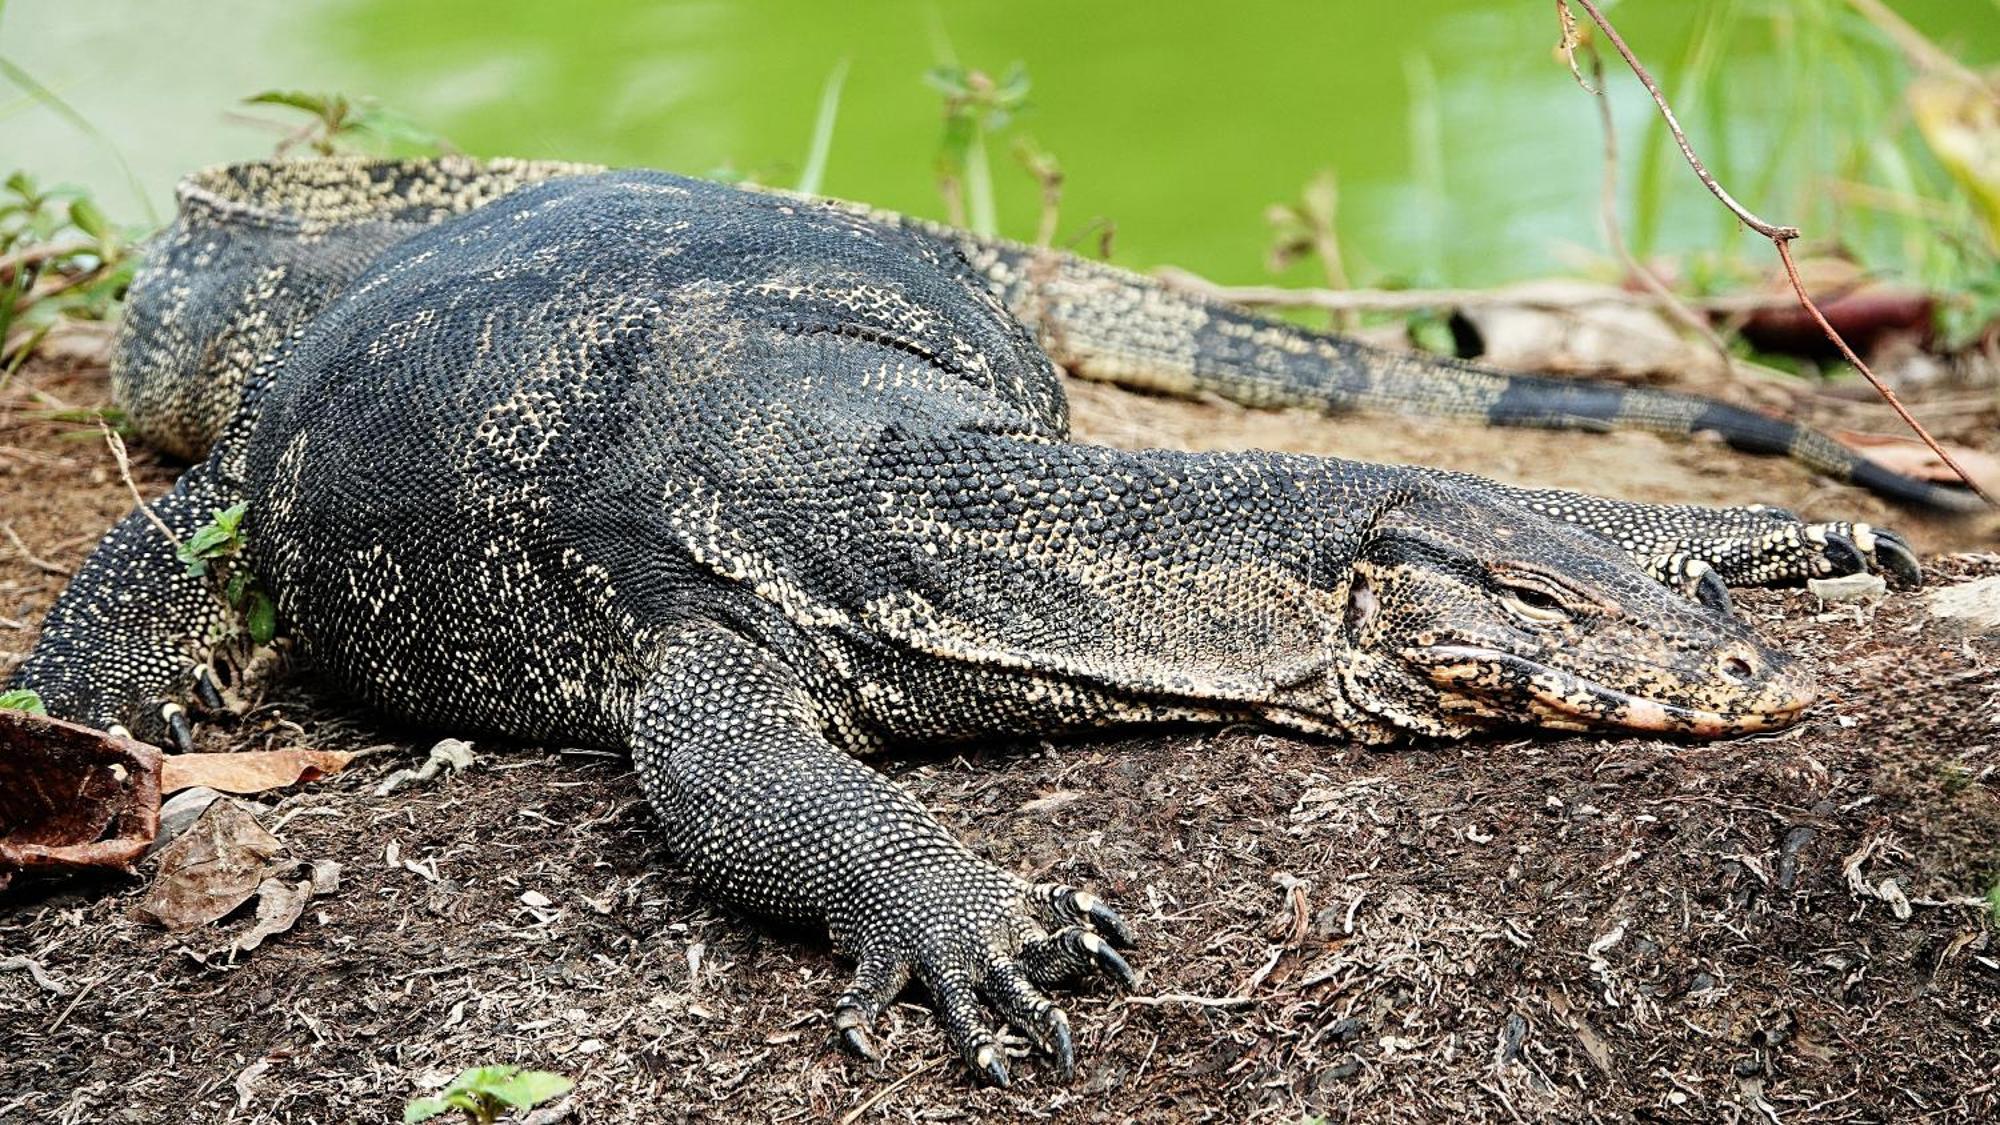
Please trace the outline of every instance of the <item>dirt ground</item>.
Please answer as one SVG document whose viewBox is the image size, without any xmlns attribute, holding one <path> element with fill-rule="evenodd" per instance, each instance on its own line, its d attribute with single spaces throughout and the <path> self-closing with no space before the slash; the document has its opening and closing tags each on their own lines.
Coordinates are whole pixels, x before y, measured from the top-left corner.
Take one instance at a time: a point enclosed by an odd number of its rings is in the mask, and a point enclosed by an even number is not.
<svg viewBox="0 0 2000 1125">
<path fill-rule="evenodd" d="M 0 969 L 0 1122 L 382 1121 L 463 1066 L 511 1060 L 576 1078 L 572 1121 L 753 1120 L 1363 1120 L 2000 1121 L 2000 945 L 1983 901 L 2000 880 L 2000 638 L 1955 632 L 1916 595 L 1828 611 L 1805 593 L 1750 594 L 1738 604 L 1766 635 L 1816 666 L 1829 693 L 1802 725 L 1777 735 L 1695 746 L 1645 739 L 1513 737 L 1378 753 L 1239 730 L 1147 734 L 1058 746 L 992 744 L 887 765 L 978 850 L 1017 872 L 1096 888 L 1140 930 L 1144 996 L 1090 990 L 1069 1000 L 1082 1061 L 1071 1084 L 1023 1061 L 1009 1091 L 974 1089 L 916 997 L 885 1016 L 879 1071 L 826 1048 L 823 1012 L 847 974 L 823 943 L 743 920 L 701 898 L 660 852 L 627 767 L 603 754 L 482 743 L 470 771 L 376 797 L 377 783 L 450 731 L 400 731 L 297 679 L 247 717 L 202 728 L 203 749 L 379 747 L 336 777 L 266 798 L 263 819 L 294 857 L 342 864 L 340 889 L 312 903 L 297 928 L 231 963 L 208 958 L 230 926 L 173 937 L 129 917 L 150 873 L 0 893 L 0 959 L 31 958 Z M 1113 443 L 1270 447 L 1432 463 L 1655 500 L 1773 503 L 1894 523 L 1930 553 L 1993 551 L 1996 523 L 1917 518 L 1777 462 L 1643 436 L 1495 432 L 1439 423 L 1262 413 L 1075 387 L 1080 436 Z M 0 514 L 22 546 L 0 549 L 0 675 L 20 660 L 67 571 L 130 505 L 96 432 L 47 413 L 106 400 L 101 368 L 32 366 L 0 398 Z M 1961 553 L 1931 561 L 1932 587 L 2000 573 L 2000 555 Z M 1959 440 L 2000 449 L 1991 410 L 1935 418 Z M 1889 429 L 1876 412 L 1821 406 L 1821 420 Z M 141 486 L 163 490 L 174 469 L 138 452 Z"/>
</svg>

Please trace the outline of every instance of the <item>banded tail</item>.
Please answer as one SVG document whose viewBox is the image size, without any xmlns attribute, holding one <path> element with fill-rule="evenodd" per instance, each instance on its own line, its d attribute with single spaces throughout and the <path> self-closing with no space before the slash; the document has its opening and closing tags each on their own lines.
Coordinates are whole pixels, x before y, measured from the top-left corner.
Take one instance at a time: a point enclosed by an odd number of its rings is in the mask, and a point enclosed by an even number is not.
<svg viewBox="0 0 2000 1125">
<path fill-rule="evenodd" d="M 1206 391 L 1249 406 L 1309 406 L 1331 412 L 1354 410 L 1459 418 L 1495 425 L 1568 430 L 1640 430 L 1669 434 L 1715 433 L 1736 451 L 1786 456 L 1818 472 L 1900 502 L 1959 513 L 1985 509 L 1972 492 L 1904 476 L 1862 456 L 1816 430 L 1703 396 L 1571 379 L 1511 373 L 1453 359 L 1397 351 L 1277 321 L 1107 265 L 1011 243 L 982 239 L 951 228 L 923 223 L 923 228 L 958 245 L 1059 363 L 1075 375 L 1186 397 Z"/>
</svg>

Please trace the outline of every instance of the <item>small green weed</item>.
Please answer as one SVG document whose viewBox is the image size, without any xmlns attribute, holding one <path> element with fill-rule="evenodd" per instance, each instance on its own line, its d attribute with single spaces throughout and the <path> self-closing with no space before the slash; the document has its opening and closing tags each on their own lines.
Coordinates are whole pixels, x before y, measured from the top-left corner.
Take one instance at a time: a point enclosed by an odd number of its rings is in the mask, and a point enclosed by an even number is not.
<svg viewBox="0 0 2000 1125">
<path fill-rule="evenodd" d="M 210 521 L 199 528 L 177 548 L 176 555 L 191 576 L 207 577 L 238 558 L 246 545 L 241 526 L 248 504 L 240 502 L 225 509 L 215 511 Z M 246 568 L 226 566 L 227 573 L 221 582 L 221 597 L 237 619 L 229 623 L 228 631 L 233 634 L 239 631 L 257 645 L 270 645 L 276 634 L 275 605 Z"/>
<path fill-rule="evenodd" d="M 944 127 L 936 162 L 937 179 L 950 223 L 989 237 L 997 234 L 997 220 L 987 143 L 1028 107 L 1027 96 L 1032 85 L 1025 66 L 1016 62 L 996 80 L 984 72 L 955 65 L 936 66 L 925 73 L 924 82 L 944 95 Z"/>
<path fill-rule="evenodd" d="M 446 139 L 407 116 L 383 105 L 378 99 L 334 93 L 270 90 L 248 97 L 243 104 L 291 109 L 307 115 L 310 120 L 286 133 L 276 146 L 275 155 L 283 156 L 301 145 L 324 157 L 346 151 L 386 152 L 393 150 L 413 150 L 424 153 L 455 151 Z"/>
<path fill-rule="evenodd" d="M 403 1120 L 406 1124 L 424 1121 L 453 1109 L 462 1110 L 466 1121 L 478 1125 L 490 1125 L 509 1110 L 526 1110 L 562 1095 L 573 1087 L 572 1079 L 546 1071 L 527 1070 L 511 1065 L 473 1067 L 464 1070 L 436 1095 L 413 1099 L 406 1105 Z"/>
<path fill-rule="evenodd" d="M 17 169 L 0 184 L 0 371 L 10 376 L 62 319 L 104 321 L 113 317 L 136 265 L 130 249 L 137 234 L 113 223 L 90 194 L 80 188 L 61 186 L 43 189 L 29 173 Z"/>
<path fill-rule="evenodd" d="M 46 709 L 42 700 L 35 691 L 28 689 L 12 689 L 0 693 L 0 711 L 11 710 L 37 715 L 46 715 Z"/>
</svg>

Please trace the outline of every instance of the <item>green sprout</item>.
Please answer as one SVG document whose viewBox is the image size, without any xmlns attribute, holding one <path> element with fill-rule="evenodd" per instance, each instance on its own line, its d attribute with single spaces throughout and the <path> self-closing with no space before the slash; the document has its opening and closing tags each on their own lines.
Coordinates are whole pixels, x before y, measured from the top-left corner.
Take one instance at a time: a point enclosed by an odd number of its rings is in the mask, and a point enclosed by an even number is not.
<svg viewBox="0 0 2000 1125">
<path fill-rule="evenodd" d="M 986 142 L 1026 109 L 1030 82 L 1025 66 L 1016 62 L 997 81 L 984 72 L 950 65 L 931 68 L 924 76 L 925 83 L 944 95 L 944 131 L 937 160 L 937 177 L 951 223 L 984 236 L 997 235 L 997 220 Z"/>
<path fill-rule="evenodd" d="M 44 189 L 27 172 L 16 170 L 0 183 L 0 378 L 11 374 L 32 354 L 60 319 L 104 321 L 113 317 L 136 265 L 130 249 L 137 236 L 113 223 L 89 194 L 78 188 L 62 186 Z"/>
<path fill-rule="evenodd" d="M 573 1088 L 572 1079 L 547 1071 L 525 1070 L 511 1064 L 465 1069 L 436 1095 L 413 1099 L 405 1107 L 403 1120 L 406 1124 L 425 1121 L 454 1108 L 463 1111 L 466 1120 L 474 1125 L 490 1125 L 508 1110 L 526 1110 L 560 1096 Z"/>
<path fill-rule="evenodd" d="M 211 519 L 177 547 L 176 556 L 191 576 L 206 577 L 221 564 L 239 558 L 246 544 L 241 525 L 248 508 L 247 502 L 240 502 L 225 509 L 214 511 Z M 232 567 L 221 588 L 224 601 L 240 616 L 242 628 L 256 645 L 269 645 L 276 636 L 275 605 L 246 569 Z"/>
<path fill-rule="evenodd" d="M 35 715 L 47 715 L 46 708 L 41 698 L 35 691 L 28 689 L 12 689 L 0 693 L 0 711 L 17 711 Z"/>
<path fill-rule="evenodd" d="M 300 91 L 268 90 L 246 98 L 244 104 L 273 106 L 305 113 L 310 120 L 285 135 L 276 146 L 275 155 L 282 156 L 302 145 L 323 157 L 357 149 L 378 150 L 405 147 L 427 152 L 451 152 L 453 147 L 443 137 L 402 114 L 386 107 L 375 98 Z"/>
</svg>

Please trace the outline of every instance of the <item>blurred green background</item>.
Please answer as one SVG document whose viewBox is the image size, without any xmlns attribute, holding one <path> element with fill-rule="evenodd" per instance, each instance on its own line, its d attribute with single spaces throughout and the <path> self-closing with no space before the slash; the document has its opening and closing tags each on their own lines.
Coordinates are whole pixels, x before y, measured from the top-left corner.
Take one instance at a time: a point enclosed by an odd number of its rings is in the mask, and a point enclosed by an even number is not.
<svg viewBox="0 0 2000 1125">
<path fill-rule="evenodd" d="M 814 1 L 551 3 L 536 0 L 12 0 L 0 14 L 0 55 L 65 101 L 92 131 L 18 88 L 0 84 L 0 147 L 6 165 L 92 189 L 108 211 L 134 222 L 146 216 L 112 152 L 123 156 L 155 211 L 167 212 L 173 180 L 199 165 L 268 155 L 278 132 L 246 121 L 243 97 L 274 87 L 371 95 L 472 153 L 564 158 L 705 173 L 725 166 L 788 186 L 804 163 L 822 90 L 839 60 L 849 60 L 822 190 L 917 214 L 943 216 L 935 175 L 943 100 L 921 77 L 946 57 L 993 73 L 1023 62 L 1032 80 L 1031 105 L 991 147 L 1001 232 L 1028 238 L 1036 227 L 1039 188 L 1008 147 L 1023 133 L 1059 160 L 1066 177 L 1059 242 L 1101 217 L 1115 223 L 1114 259 L 1134 266 L 1174 263 L 1232 283 L 1267 281 L 1268 204 L 1293 199 L 1320 168 L 1334 168 L 1340 188 L 1339 232 L 1355 282 L 1472 285 L 1548 273 L 1602 244 L 1596 216 L 1601 152 L 1595 107 L 1554 54 L 1555 14 L 1547 0 L 1299 3 L 819 2 Z M 1837 187 L 1852 181 L 1958 208 L 1911 126 L 1900 96 L 1909 72 L 1881 34 L 1837 1 L 1624 0 L 1610 14 L 1669 90 L 1699 149 L 1752 210 L 1852 242 L 1872 266 L 1920 275 L 1928 249 L 1908 218 Z M 1642 90 L 1620 66 L 1610 80 L 1623 151 L 1625 223 L 1640 252 L 1758 253 L 1762 241 L 1737 229 L 1669 152 Z M 1896 11 L 1964 61 L 1980 67 L 2000 58 L 2000 7 L 1992 0 L 1892 0 Z M 1283 279 L 1312 283 L 1320 271 L 1305 263 Z"/>
</svg>

